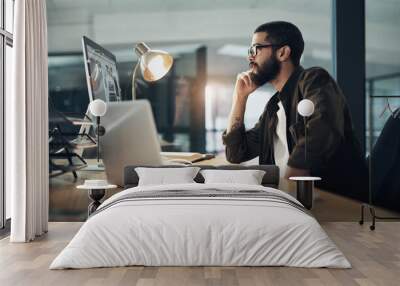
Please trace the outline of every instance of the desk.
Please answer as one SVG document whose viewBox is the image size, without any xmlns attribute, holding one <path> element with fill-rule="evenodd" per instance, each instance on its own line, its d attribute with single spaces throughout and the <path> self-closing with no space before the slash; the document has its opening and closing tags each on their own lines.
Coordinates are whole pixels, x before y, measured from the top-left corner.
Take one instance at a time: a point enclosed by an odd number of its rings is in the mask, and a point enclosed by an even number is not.
<svg viewBox="0 0 400 286">
<path fill-rule="evenodd" d="M 235 165 L 227 161 L 225 154 L 220 154 L 215 157 L 211 159 L 199 161 L 193 164 L 196 165 L 211 165 L 215 166 L 220 165 Z"/>
</svg>

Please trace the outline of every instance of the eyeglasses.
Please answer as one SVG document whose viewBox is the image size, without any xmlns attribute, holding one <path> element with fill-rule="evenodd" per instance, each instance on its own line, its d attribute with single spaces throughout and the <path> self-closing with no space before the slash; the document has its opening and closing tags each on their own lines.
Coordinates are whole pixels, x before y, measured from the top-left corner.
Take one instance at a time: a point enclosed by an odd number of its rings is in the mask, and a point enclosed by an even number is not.
<svg viewBox="0 0 400 286">
<path fill-rule="evenodd" d="M 278 46 L 284 46 L 280 44 L 253 44 L 248 50 L 248 55 L 252 57 L 255 57 L 257 54 L 259 49 L 264 48 Z"/>
</svg>

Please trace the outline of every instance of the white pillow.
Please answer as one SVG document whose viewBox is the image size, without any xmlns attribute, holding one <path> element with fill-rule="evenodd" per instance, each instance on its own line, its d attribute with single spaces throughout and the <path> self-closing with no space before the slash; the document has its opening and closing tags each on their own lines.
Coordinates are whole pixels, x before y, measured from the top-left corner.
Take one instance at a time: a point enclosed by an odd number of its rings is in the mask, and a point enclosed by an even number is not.
<svg viewBox="0 0 400 286">
<path fill-rule="evenodd" d="M 200 172 L 205 179 L 205 183 L 231 183 L 242 184 L 257 185 L 261 185 L 263 178 L 265 174 L 265 171 L 259 170 L 203 170 Z"/>
<path fill-rule="evenodd" d="M 194 179 L 201 168 L 197 167 L 193 167 L 171 168 L 154 168 L 138 167 L 134 169 L 138 173 L 139 179 L 138 186 L 158 185 L 173 184 L 195 183 Z"/>
</svg>

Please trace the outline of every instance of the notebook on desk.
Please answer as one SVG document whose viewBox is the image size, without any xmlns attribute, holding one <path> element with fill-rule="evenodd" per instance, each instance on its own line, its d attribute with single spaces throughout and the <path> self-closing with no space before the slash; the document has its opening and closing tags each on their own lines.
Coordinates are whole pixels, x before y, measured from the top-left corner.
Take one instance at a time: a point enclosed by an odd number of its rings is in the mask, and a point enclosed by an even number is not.
<svg viewBox="0 0 400 286">
<path fill-rule="evenodd" d="M 188 161 L 192 163 L 193 163 L 214 158 L 216 156 L 213 154 L 207 154 L 188 152 L 161 152 L 161 156 L 169 160 L 181 160 Z"/>
</svg>

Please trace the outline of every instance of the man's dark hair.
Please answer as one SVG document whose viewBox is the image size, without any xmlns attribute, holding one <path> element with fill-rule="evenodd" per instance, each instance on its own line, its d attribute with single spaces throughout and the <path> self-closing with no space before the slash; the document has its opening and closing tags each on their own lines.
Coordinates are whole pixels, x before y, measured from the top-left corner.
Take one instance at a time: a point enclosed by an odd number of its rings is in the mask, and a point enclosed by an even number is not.
<svg viewBox="0 0 400 286">
<path fill-rule="evenodd" d="M 269 35 L 265 38 L 273 44 L 286 45 L 290 47 L 291 51 L 290 57 L 294 65 L 297 66 L 300 64 L 300 58 L 303 52 L 304 48 L 304 41 L 301 33 L 299 29 L 293 24 L 288 22 L 282 21 L 273 21 L 275 22 L 270 22 L 260 25 L 253 33 L 265 32 Z"/>
</svg>

